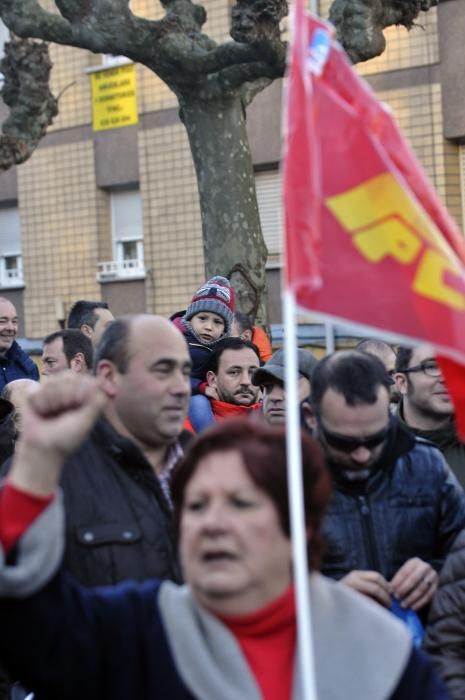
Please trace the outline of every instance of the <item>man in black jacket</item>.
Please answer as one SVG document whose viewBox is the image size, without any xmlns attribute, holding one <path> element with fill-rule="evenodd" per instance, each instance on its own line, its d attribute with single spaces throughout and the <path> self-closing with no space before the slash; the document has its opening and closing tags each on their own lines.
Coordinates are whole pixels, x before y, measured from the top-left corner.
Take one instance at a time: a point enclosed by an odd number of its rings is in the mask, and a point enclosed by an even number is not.
<svg viewBox="0 0 465 700">
<path fill-rule="evenodd" d="M 190 359 L 186 343 L 181 333 L 165 318 L 142 315 L 118 319 L 105 330 L 94 357 L 94 371 L 108 399 L 106 407 L 90 435 L 66 463 L 61 482 L 67 513 L 65 567 L 84 585 L 111 585 L 126 579 L 143 580 L 149 578 L 178 580 L 180 576 L 172 530 L 169 482 L 172 469 L 183 452 L 183 445 L 191 436 L 182 431 L 190 395 Z"/>
<path fill-rule="evenodd" d="M 389 413 L 389 378 L 379 359 L 365 353 L 354 351 L 335 353 L 325 358 L 317 365 L 312 376 L 312 401 L 315 417 L 315 432 L 326 454 L 333 477 L 334 493 L 325 521 L 324 533 L 327 546 L 321 571 L 389 607 L 393 595 L 405 606 L 419 611 L 430 602 L 437 587 L 438 571 L 456 535 L 465 525 L 465 496 L 438 449 L 425 441 L 418 440 L 401 426 Z"/>
<path fill-rule="evenodd" d="M 397 413 L 398 420 L 412 433 L 429 441 L 438 446 L 461 485 L 465 488 L 465 445 L 458 437 L 455 429 L 454 408 L 432 346 L 424 344 L 414 348 L 400 347 L 397 357 L 395 377 L 401 398 Z"/>
<path fill-rule="evenodd" d="M 108 404 L 90 436 L 66 464 L 61 483 L 63 489 L 67 514 L 67 541 L 65 565 L 84 585 L 107 585 L 129 578 L 139 580 L 150 578 L 179 579 L 175 546 L 172 535 L 169 483 L 171 469 L 182 454 L 181 434 L 190 395 L 190 359 L 186 343 L 181 333 L 167 319 L 146 315 L 118 319 L 107 328 L 97 348 L 94 363 L 95 372 L 108 399 Z"/>
</svg>

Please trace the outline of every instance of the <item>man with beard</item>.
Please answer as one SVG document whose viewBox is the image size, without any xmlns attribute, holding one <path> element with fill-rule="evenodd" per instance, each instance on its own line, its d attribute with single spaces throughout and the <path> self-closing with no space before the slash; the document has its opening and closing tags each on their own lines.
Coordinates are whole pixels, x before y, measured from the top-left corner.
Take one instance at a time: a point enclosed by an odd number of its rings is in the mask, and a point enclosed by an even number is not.
<svg viewBox="0 0 465 700">
<path fill-rule="evenodd" d="M 286 420 L 286 392 L 284 384 L 285 378 L 285 353 L 283 349 L 279 349 L 272 356 L 269 361 L 254 374 L 253 382 L 256 386 L 260 386 L 263 393 L 262 411 L 264 419 L 271 425 L 284 425 Z M 298 348 L 297 352 L 298 396 L 301 407 L 307 407 L 311 391 L 311 378 L 312 372 L 318 361 L 312 353 Z"/>
<path fill-rule="evenodd" d="M 465 524 L 465 495 L 438 449 L 412 435 L 389 414 L 389 378 L 381 362 L 374 356 L 358 351 L 333 353 L 322 360 L 312 374 L 312 402 L 315 419 L 315 434 L 324 449 L 333 479 L 334 491 L 323 529 L 326 547 L 322 568 L 323 573 L 374 599 L 389 608 L 393 597 L 404 607 L 418 611 L 429 604 L 437 587 L 438 573 L 455 537 Z"/>
<path fill-rule="evenodd" d="M 260 366 L 260 359 L 257 347 L 252 343 L 239 337 L 231 337 L 219 342 L 210 359 L 207 374 L 207 383 L 212 391 L 209 396 L 211 411 L 210 423 L 229 417 L 242 416 L 250 412 L 259 411 L 261 407 L 259 400 L 260 389 L 251 382 L 255 372 Z M 190 421 L 186 421 L 186 427 L 194 432 L 197 432 L 196 426 Z M 204 428 L 207 421 L 203 421 Z"/>
<path fill-rule="evenodd" d="M 0 297 L 0 392 L 6 384 L 14 380 L 22 378 L 32 379 L 38 381 L 39 377 L 38 368 L 28 355 L 24 352 L 15 339 L 18 331 L 18 316 L 14 305 L 6 298 Z"/>
<path fill-rule="evenodd" d="M 399 421 L 415 435 L 430 441 L 437 445 L 462 486 L 465 487 L 465 446 L 458 438 L 455 431 L 454 410 L 442 374 L 435 357 L 434 347 L 425 344 L 414 348 L 401 347 L 397 355 L 395 379 L 401 398 L 397 413 Z"/>
</svg>

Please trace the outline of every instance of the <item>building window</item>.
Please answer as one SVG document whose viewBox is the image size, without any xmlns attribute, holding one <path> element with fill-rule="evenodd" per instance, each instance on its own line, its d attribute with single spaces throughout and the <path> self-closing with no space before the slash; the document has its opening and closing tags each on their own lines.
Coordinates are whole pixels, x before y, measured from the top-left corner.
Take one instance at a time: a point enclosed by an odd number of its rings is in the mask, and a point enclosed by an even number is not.
<svg viewBox="0 0 465 700">
<path fill-rule="evenodd" d="M 283 246 L 282 237 L 283 224 L 282 219 L 281 192 L 281 178 L 278 170 L 257 172 L 255 178 L 257 198 L 260 217 L 264 239 L 268 249 L 268 267 L 280 266 Z"/>
<path fill-rule="evenodd" d="M 21 235 L 19 211 L 17 208 L 0 209 L 0 287 L 7 287 L 11 288 L 24 286 L 21 249 Z"/>
<path fill-rule="evenodd" d="M 113 246 L 113 261 L 98 263 L 98 280 L 102 282 L 117 279 L 140 279 L 145 277 L 143 238 L 142 210 L 140 194 L 137 190 L 110 193 L 112 238 Z"/>
</svg>

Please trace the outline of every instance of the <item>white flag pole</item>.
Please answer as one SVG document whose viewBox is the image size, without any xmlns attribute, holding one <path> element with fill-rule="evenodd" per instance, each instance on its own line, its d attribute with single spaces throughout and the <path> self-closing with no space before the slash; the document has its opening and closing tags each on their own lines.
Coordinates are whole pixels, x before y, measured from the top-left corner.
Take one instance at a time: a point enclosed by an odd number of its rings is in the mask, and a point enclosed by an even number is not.
<svg viewBox="0 0 465 700">
<path fill-rule="evenodd" d="M 296 304 L 293 292 L 285 289 L 283 296 L 285 334 L 284 339 L 285 361 L 286 407 L 287 460 L 289 492 L 289 502 L 291 526 L 294 579 L 296 596 L 299 672 L 302 696 L 306 700 L 317 700 L 313 647 L 313 640 L 309 588 L 309 578 L 306 530 L 304 510 L 300 421 L 298 382 Z"/>
</svg>

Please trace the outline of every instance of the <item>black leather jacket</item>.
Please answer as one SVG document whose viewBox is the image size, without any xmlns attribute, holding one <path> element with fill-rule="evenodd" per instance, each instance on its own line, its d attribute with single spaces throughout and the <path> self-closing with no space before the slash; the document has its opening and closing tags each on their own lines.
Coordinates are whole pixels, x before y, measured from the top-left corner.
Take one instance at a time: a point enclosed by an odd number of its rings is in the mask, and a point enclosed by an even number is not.
<svg viewBox="0 0 465 700">
<path fill-rule="evenodd" d="M 66 511 L 66 546 L 64 567 L 86 586 L 111 585 L 126 579 L 142 580 L 152 578 L 179 580 L 180 576 L 172 528 L 171 511 L 152 468 L 136 445 L 116 432 L 105 419 L 101 418 L 79 450 L 68 459 L 64 468 L 61 481 Z"/>
<path fill-rule="evenodd" d="M 334 492 L 323 526 L 326 547 L 323 559 L 322 572 L 331 578 L 340 579 L 352 570 L 377 570 L 389 581 L 409 558 L 418 557 L 426 561 L 439 571 L 457 533 L 465 526 L 465 495 L 439 450 L 430 443 L 414 437 L 394 421 L 390 436 L 377 465 L 366 482 L 346 482 L 337 467 L 330 464 L 334 482 Z"/>
</svg>

